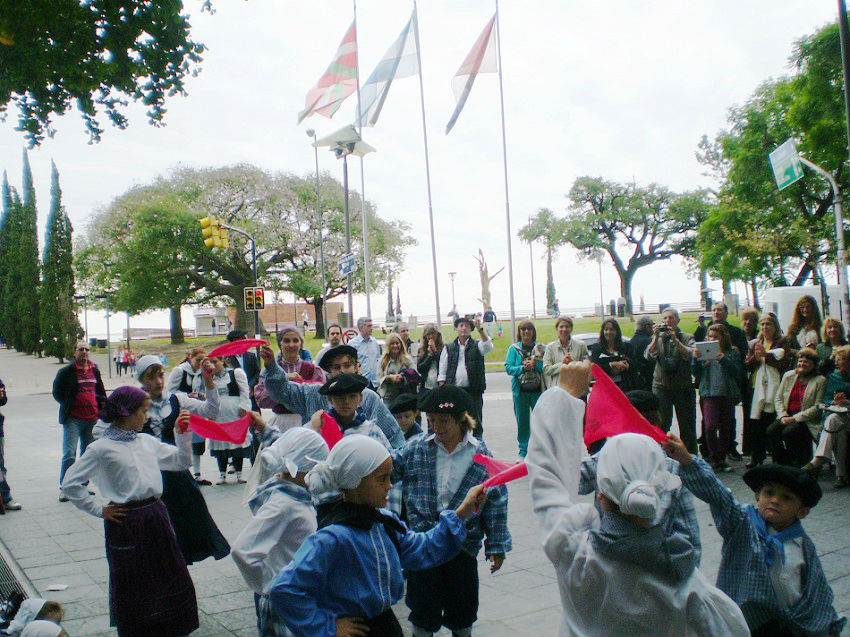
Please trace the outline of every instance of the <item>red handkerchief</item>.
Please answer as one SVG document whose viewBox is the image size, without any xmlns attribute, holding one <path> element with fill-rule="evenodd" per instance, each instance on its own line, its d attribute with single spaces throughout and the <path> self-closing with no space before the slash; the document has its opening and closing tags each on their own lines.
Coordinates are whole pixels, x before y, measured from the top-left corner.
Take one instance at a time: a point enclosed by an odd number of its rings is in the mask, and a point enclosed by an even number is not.
<svg viewBox="0 0 850 637">
<path fill-rule="evenodd" d="M 205 438 L 216 441 L 233 443 L 238 445 L 244 444 L 247 434 L 248 429 L 252 421 L 252 415 L 249 413 L 239 419 L 234 421 L 222 423 L 209 420 L 194 414 L 190 414 L 190 421 L 189 426 L 192 431 Z"/>
<path fill-rule="evenodd" d="M 262 339 L 241 339 L 220 345 L 209 352 L 208 357 L 220 357 L 233 356 L 245 353 L 253 348 L 269 344 L 269 341 Z"/>
<path fill-rule="evenodd" d="M 322 429 L 320 434 L 328 445 L 329 449 L 331 449 L 344 437 L 341 429 L 335 419 L 326 412 L 328 411 L 324 411 L 321 416 L 322 420 Z"/>
</svg>

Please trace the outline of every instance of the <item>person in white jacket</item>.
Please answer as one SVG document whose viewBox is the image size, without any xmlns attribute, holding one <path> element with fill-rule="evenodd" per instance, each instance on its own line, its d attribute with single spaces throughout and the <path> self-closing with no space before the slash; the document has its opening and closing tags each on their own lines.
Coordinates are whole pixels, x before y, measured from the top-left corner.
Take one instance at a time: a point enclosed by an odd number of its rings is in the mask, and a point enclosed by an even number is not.
<svg viewBox="0 0 850 637">
<path fill-rule="evenodd" d="M 591 503 L 576 503 L 583 445 L 582 426 L 585 404 L 578 398 L 588 390 L 591 374 L 590 362 L 570 363 L 560 371 L 559 384 L 543 393 L 532 415 L 532 435 L 526 460 L 529 469 L 533 506 L 537 515 L 545 553 L 556 569 L 563 610 L 559 636 L 604 636 L 745 636 L 750 634 L 741 611 L 731 599 L 711 584 L 694 565 L 693 546 L 681 535 L 666 537 L 660 526 L 649 526 L 660 505 L 659 494 L 680 484 L 678 477 L 667 472 L 662 448 L 648 437 L 638 434 L 621 434 L 610 438 L 599 454 L 597 480 L 602 517 Z"/>
<path fill-rule="evenodd" d="M 317 530 L 317 518 L 305 481 L 305 475 L 318 462 L 326 459 L 329 452 L 327 444 L 320 435 L 308 427 L 296 427 L 286 431 L 271 445 L 262 451 L 257 460 L 272 476 L 258 486 L 249 502 L 253 516 L 232 546 L 231 554 L 246 583 L 253 590 L 260 637 L 282 637 L 290 634 L 268 600 L 268 593 L 277 575 L 290 561 L 305 539 Z M 257 413 L 252 415 L 259 424 L 264 424 Z"/>
</svg>

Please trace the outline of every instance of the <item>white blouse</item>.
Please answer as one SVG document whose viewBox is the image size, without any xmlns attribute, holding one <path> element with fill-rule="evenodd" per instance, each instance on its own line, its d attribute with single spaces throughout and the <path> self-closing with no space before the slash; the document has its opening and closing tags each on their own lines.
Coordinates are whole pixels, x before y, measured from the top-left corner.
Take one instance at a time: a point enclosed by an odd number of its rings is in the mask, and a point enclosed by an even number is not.
<svg viewBox="0 0 850 637">
<path fill-rule="evenodd" d="M 288 564 L 305 539 L 317 529 L 316 512 L 310 503 L 299 501 L 283 492 L 275 491 L 260 508 L 239 535 L 231 547 L 231 555 L 248 586 L 257 594 L 267 594 L 279 572 Z"/>
<path fill-rule="evenodd" d="M 591 504 L 575 502 L 580 473 L 584 403 L 556 385 L 542 394 L 532 414 L 531 437 L 526 463 L 529 469 L 533 507 L 537 514 L 544 552 L 555 567 L 562 604 L 561 636 L 642 635 L 677 637 L 704 635 L 747 636 L 749 630 L 740 609 L 730 598 L 714 586 L 696 568 L 689 578 L 676 584 L 636 565 L 614 560 L 597 552 L 591 539 L 591 531 L 600 525 L 599 515 Z"/>
<path fill-rule="evenodd" d="M 151 435 L 140 433 L 132 441 L 118 441 L 107 438 L 102 438 L 90 444 L 83 455 L 68 469 L 62 483 L 62 491 L 77 507 L 98 517 L 102 517 L 103 507 L 88 491 L 86 481 L 91 480 L 97 487 L 102 497 L 110 502 L 121 503 L 161 496 L 163 488 L 161 470 L 176 471 L 185 470 L 191 466 L 191 432 L 181 434 L 174 432 L 177 446 L 161 442 Z"/>
</svg>

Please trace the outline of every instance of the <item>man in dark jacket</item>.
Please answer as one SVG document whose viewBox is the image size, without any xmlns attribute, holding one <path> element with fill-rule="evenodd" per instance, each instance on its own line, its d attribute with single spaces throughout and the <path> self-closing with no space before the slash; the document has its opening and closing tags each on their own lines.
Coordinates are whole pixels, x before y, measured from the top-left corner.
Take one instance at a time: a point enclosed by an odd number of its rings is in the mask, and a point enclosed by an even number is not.
<svg viewBox="0 0 850 637">
<path fill-rule="evenodd" d="M 652 391 L 652 383 L 655 366 L 655 361 L 648 360 L 645 355 L 646 350 L 653 338 L 653 328 L 654 324 L 652 318 L 647 315 L 642 315 L 636 319 L 636 329 L 634 334 L 630 341 L 630 345 L 634 354 L 636 370 L 636 379 L 639 384 L 638 390 Z"/>
<path fill-rule="evenodd" d="M 441 385 L 447 384 L 460 386 L 470 395 L 473 405 L 471 415 L 477 422 L 472 434 L 481 439 L 483 435 L 482 413 L 483 409 L 483 394 L 486 389 L 485 367 L 484 358 L 494 347 L 493 342 L 484 331 L 478 318 L 472 320 L 467 317 L 458 317 L 453 324 L 459 337 L 444 347 L 440 356 L 437 381 Z M 470 337 L 472 329 L 477 329 L 481 337 L 480 341 Z"/>
<path fill-rule="evenodd" d="M 63 453 L 60 472 L 60 485 L 67 469 L 76 461 L 76 449 L 78 442 L 81 456 L 86 448 L 93 440 L 92 430 L 98 419 L 99 410 L 106 400 L 106 395 L 100 372 L 96 365 L 89 360 L 89 345 L 84 341 L 80 341 L 75 346 L 73 363 L 59 370 L 53 383 L 53 397 L 59 404 L 59 421 L 63 426 Z M 64 496 L 60 495 L 60 502 L 69 501 Z"/>
</svg>

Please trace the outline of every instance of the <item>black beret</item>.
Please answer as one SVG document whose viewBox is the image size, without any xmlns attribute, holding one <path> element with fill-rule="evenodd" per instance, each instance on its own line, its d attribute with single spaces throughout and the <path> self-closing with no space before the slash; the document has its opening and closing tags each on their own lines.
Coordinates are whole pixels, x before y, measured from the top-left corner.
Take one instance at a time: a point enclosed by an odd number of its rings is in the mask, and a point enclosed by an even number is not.
<svg viewBox="0 0 850 637">
<path fill-rule="evenodd" d="M 242 330 L 237 329 L 229 332 L 226 336 L 226 340 L 230 342 L 246 338 L 247 334 L 246 332 Z"/>
<path fill-rule="evenodd" d="M 659 409 L 659 402 L 657 397 L 653 392 L 642 390 L 632 390 L 625 393 L 625 395 L 630 402 L 637 410 L 643 414 L 647 412 L 658 411 Z"/>
<path fill-rule="evenodd" d="M 388 408 L 391 413 L 395 414 L 407 411 L 416 411 L 418 398 L 417 394 L 408 392 L 403 392 L 396 397 L 390 404 Z"/>
<path fill-rule="evenodd" d="M 326 382 L 319 390 L 319 394 L 330 396 L 357 393 L 361 393 L 369 384 L 369 380 L 359 374 L 347 373 L 341 373 Z"/>
<path fill-rule="evenodd" d="M 324 371 L 329 372 L 333 361 L 338 357 L 342 355 L 350 355 L 357 361 L 357 351 L 353 346 L 341 344 L 330 348 L 322 355 L 319 365 Z"/>
<path fill-rule="evenodd" d="M 815 477 L 808 472 L 798 468 L 775 464 L 765 464 L 756 467 L 744 473 L 743 478 L 745 482 L 754 492 L 758 492 L 766 482 L 778 483 L 786 487 L 797 495 L 806 507 L 815 507 L 822 495 L 822 490 Z"/>
<path fill-rule="evenodd" d="M 464 412 L 468 412 L 472 410 L 472 402 L 468 393 L 463 389 L 454 385 L 443 385 L 426 392 L 419 394 L 419 410 L 426 413 L 448 413 L 458 415 Z"/>
</svg>

